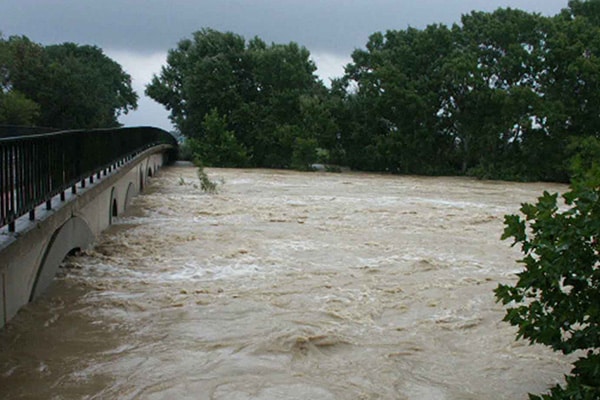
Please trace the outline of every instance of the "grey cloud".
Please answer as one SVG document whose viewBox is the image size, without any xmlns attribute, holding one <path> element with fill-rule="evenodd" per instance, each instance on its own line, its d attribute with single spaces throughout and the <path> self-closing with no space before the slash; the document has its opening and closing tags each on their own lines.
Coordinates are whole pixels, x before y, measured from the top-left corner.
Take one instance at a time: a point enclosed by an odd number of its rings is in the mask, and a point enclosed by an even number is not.
<svg viewBox="0 0 600 400">
<path fill-rule="evenodd" d="M 22 34 L 44 44 L 71 41 L 84 44 L 94 44 L 101 47 L 145 53 L 164 51 L 175 46 L 179 40 L 204 27 L 236 32 L 248 38 L 258 36 L 269 42 L 297 42 L 313 51 L 347 55 L 355 48 L 364 46 L 371 32 L 393 29 L 403 29 L 408 26 L 421 27 L 438 22 L 449 24 L 459 21 L 460 15 L 474 9 L 490 11 L 500 7 L 512 7 L 553 15 L 566 6 L 567 0 L 425 0 L 421 1 L 391 0 L 214 0 L 193 1 L 139 0 L 4 0 L 0 6 L 0 29 L 5 35 Z"/>
</svg>

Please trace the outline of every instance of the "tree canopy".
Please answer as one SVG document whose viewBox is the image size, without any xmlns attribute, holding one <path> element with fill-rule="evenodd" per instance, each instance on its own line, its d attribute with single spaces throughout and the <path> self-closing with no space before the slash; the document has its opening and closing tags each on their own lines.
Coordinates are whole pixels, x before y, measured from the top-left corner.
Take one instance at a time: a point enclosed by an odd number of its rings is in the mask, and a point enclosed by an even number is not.
<svg viewBox="0 0 600 400">
<path fill-rule="evenodd" d="M 214 141 L 218 148 L 229 142 L 233 150 L 214 161 L 215 165 L 226 165 L 305 168 L 316 160 L 347 165 L 355 169 L 399 173 L 436 174 L 466 174 L 486 178 L 566 181 L 570 178 L 567 166 L 590 137 L 600 136 L 600 0 L 574 0 L 558 15 L 550 17 L 509 8 L 488 12 L 472 12 L 462 17 L 460 24 L 449 26 L 437 24 L 421 29 L 411 28 L 372 33 L 364 49 L 355 50 L 342 78 L 332 81 L 329 90 L 315 75 L 315 66 L 308 50 L 295 43 L 270 45 L 256 37 L 248 41 L 235 33 L 204 29 L 181 41 L 168 55 L 167 64 L 147 87 L 146 93 L 167 108 L 176 127 L 186 137 L 205 142 L 203 156 L 209 160 L 208 150 Z M 221 120 L 223 138 L 208 129 L 206 118 Z"/>
<path fill-rule="evenodd" d="M 131 87 L 131 77 L 122 69 L 120 65 L 108 57 L 98 47 L 71 43 L 47 46 L 34 43 L 24 36 L 12 36 L 7 39 L 0 38 L 0 123 L 19 125 L 35 125 L 66 129 L 110 127 L 118 126 L 118 116 L 137 107 L 137 95 Z"/>
<path fill-rule="evenodd" d="M 413 29 L 372 34 L 365 49 L 356 50 L 343 78 L 341 94 L 354 119 L 342 131 L 350 165 L 356 168 L 405 173 L 468 174 L 490 178 L 563 181 L 568 179 L 567 160 L 574 156 L 572 143 L 589 136 L 597 137 L 599 133 L 600 31 L 600 0 L 571 1 L 568 8 L 555 17 L 548 17 L 508 8 L 489 13 L 476 11 L 463 16 L 461 23 L 451 27 L 432 25 L 423 30 Z"/>
<path fill-rule="evenodd" d="M 334 121 L 326 105 L 327 91 L 314 73 L 316 68 L 307 49 L 295 43 L 268 45 L 258 37 L 248 41 L 234 33 L 204 29 L 193 34 L 192 38 L 180 41 L 177 47 L 169 51 L 166 65 L 147 87 L 146 93 L 169 110 L 171 120 L 184 136 L 203 144 L 198 148 L 207 165 L 242 165 L 268 167 L 292 167 L 305 168 L 315 160 L 320 140 L 330 140 L 329 135 L 335 135 Z M 232 151 L 226 150 L 218 158 L 207 153 L 221 147 L 225 143 L 232 147 Z M 215 130 L 217 120 L 220 128 Z M 218 130 L 223 136 L 215 135 Z"/>
</svg>

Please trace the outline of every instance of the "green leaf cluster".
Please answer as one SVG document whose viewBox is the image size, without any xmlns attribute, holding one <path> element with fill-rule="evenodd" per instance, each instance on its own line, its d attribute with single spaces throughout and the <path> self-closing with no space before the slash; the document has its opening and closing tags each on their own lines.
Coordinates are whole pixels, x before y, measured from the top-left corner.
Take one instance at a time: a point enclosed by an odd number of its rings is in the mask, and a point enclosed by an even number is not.
<svg viewBox="0 0 600 400">
<path fill-rule="evenodd" d="M 7 125 L 30 126 L 35 124 L 39 117 L 40 112 L 40 108 L 38 104 L 28 98 L 23 94 L 16 90 L 12 90 L 8 92 L 0 92 L 0 124 Z"/>
<path fill-rule="evenodd" d="M 233 131 L 228 129 L 226 117 L 219 115 L 217 108 L 212 110 L 206 114 L 202 122 L 201 127 L 203 134 L 202 138 L 196 137 L 187 140 L 187 145 L 190 149 L 193 157 L 201 159 L 204 164 L 209 165 L 217 165 L 223 167 L 236 167 L 245 166 L 248 161 L 247 151 L 243 145 L 239 143 Z"/>
<path fill-rule="evenodd" d="M 520 261 L 524 267 L 515 285 L 499 285 L 495 292 L 497 299 L 508 307 L 504 320 L 518 328 L 517 337 L 548 346 L 567 355 L 579 351 L 582 355 L 575 363 L 570 375 L 566 377 L 566 386 L 555 386 L 549 395 L 539 397 L 531 395 L 531 399 L 600 399 L 600 186 L 589 186 L 589 172 L 576 174 L 586 178 L 573 184 L 572 190 L 563 195 L 564 205 L 558 205 L 558 194 L 544 193 L 535 204 L 522 204 L 521 215 L 509 215 L 505 217 L 505 229 L 502 239 L 513 238 L 513 245 L 519 245 L 524 256 Z"/>
</svg>

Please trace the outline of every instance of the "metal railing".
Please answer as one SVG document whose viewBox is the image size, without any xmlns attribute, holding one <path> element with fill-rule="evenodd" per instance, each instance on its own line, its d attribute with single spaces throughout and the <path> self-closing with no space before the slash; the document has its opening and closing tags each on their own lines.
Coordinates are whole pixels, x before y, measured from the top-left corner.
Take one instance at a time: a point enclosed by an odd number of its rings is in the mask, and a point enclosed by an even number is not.
<svg viewBox="0 0 600 400">
<path fill-rule="evenodd" d="M 16 219 L 29 213 L 30 220 L 35 220 L 35 209 L 46 202 L 46 209 L 51 209 L 51 200 L 60 193 L 61 200 L 65 201 L 65 191 L 77 192 L 77 184 L 84 188 L 88 179 L 91 184 L 95 176 L 98 178 L 130 160 L 142 151 L 161 144 L 170 145 L 175 152 L 178 144 L 173 136 L 161 129 L 150 127 L 108 129 L 79 131 L 65 131 L 42 134 L 0 138 L 0 229 L 8 225 L 9 232 L 14 232 Z"/>
<path fill-rule="evenodd" d="M 34 127 L 28 126 L 10 125 L 0 124 L 0 138 L 5 138 L 10 137 L 31 135 L 40 134 L 45 134 L 60 131 L 59 129 L 44 127 Z"/>
</svg>

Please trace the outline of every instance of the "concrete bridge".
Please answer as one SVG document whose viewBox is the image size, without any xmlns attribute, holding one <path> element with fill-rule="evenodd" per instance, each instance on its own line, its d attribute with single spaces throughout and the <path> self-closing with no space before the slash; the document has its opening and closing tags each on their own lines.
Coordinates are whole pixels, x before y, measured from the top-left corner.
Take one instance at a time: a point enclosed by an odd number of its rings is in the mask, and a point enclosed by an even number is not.
<svg viewBox="0 0 600 400">
<path fill-rule="evenodd" d="M 177 147 L 175 139 L 167 132 L 157 128 L 141 127 L 103 130 L 58 132 L 47 134 L 0 138 L 0 327 L 4 326 L 22 307 L 44 292 L 51 283 L 63 259 L 71 252 L 89 247 L 100 232 L 110 226 L 113 219 L 125 210 L 134 196 L 142 191 L 147 181 L 166 163 L 174 160 Z"/>
</svg>

